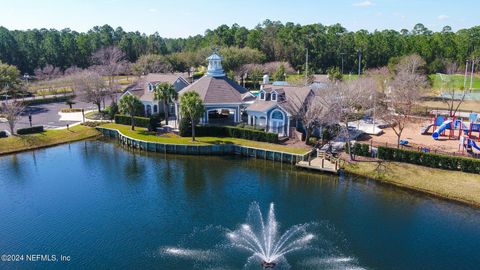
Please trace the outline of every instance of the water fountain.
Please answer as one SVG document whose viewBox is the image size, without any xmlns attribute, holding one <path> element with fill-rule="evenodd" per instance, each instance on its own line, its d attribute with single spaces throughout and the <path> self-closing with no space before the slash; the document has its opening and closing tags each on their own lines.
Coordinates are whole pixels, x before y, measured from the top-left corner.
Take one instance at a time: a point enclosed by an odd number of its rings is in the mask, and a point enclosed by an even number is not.
<svg viewBox="0 0 480 270">
<path fill-rule="evenodd" d="M 174 247 L 162 247 L 160 253 L 168 259 L 189 260 L 192 264 L 191 269 L 239 269 L 241 263 L 244 269 L 292 269 L 286 257 L 293 261 L 296 269 L 316 269 L 320 266 L 326 269 L 361 269 L 355 257 L 347 256 L 342 252 L 344 239 L 342 235 L 337 233 L 334 228 L 325 222 L 313 222 L 295 225 L 282 232 L 276 218 L 275 211 L 275 205 L 271 202 L 267 215 L 263 215 L 258 203 L 252 202 L 248 210 L 246 221 L 233 230 L 217 225 L 210 225 L 204 228 L 199 228 L 180 241 L 181 243 Z"/>
<path fill-rule="evenodd" d="M 293 226 L 280 235 L 278 225 L 275 215 L 274 203 L 271 203 L 267 219 L 264 221 L 259 205 L 255 202 L 251 204 L 248 214 L 246 223 L 239 226 L 237 230 L 227 233 L 227 238 L 229 239 L 231 246 L 245 250 L 252 253 L 248 261 L 259 259 L 261 266 L 265 269 L 270 269 L 275 267 L 277 263 L 285 260 L 284 256 L 289 253 L 308 248 L 308 244 L 316 237 L 307 231 L 309 224 L 302 224 Z"/>
</svg>

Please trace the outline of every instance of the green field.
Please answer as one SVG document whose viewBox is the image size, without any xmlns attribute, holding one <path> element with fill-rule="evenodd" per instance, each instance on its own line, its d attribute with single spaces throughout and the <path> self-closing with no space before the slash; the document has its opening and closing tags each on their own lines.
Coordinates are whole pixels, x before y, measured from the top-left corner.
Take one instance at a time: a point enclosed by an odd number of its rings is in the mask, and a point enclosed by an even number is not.
<svg viewBox="0 0 480 270">
<path fill-rule="evenodd" d="M 457 74 L 453 75 L 444 75 L 440 76 L 439 74 L 432 74 L 428 76 L 430 77 L 429 78 L 432 82 L 432 87 L 434 90 L 438 90 L 442 88 L 442 81 L 441 77 L 448 78 L 448 80 L 452 80 L 452 84 L 458 89 L 463 89 L 464 85 L 464 75 Z M 480 91 L 480 75 L 475 75 L 473 81 L 473 87 L 472 87 L 474 91 Z M 470 83 L 470 77 L 468 77 L 467 84 L 467 89 L 469 89 Z"/>
</svg>

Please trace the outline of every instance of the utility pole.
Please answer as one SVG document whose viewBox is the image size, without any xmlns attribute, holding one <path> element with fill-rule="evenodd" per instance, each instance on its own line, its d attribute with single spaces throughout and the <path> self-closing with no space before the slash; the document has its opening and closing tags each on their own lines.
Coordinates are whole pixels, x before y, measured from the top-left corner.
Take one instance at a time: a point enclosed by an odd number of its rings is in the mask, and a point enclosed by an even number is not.
<svg viewBox="0 0 480 270">
<path fill-rule="evenodd" d="M 358 64 L 358 74 L 360 77 L 361 73 L 361 62 L 362 54 L 361 50 L 358 50 L 358 59 L 359 57 Z"/>
<path fill-rule="evenodd" d="M 306 59 L 305 74 L 305 83 L 307 86 L 308 82 L 308 48 L 306 48 Z"/>
<path fill-rule="evenodd" d="M 472 62 L 471 76 L 470 81 L 470 93 L 472 93 L 473 82 L 474 72 L 475 60 L 473 57 Z"/>
<path fill-rule="evenodd" d="M 464 84 L 464 92 L 465 92 L 467 88 L 466 89 L 467 85 L 468 71 L 469 60 L 467 58 L 466 63 L 465 69 Z"/>
</svg>

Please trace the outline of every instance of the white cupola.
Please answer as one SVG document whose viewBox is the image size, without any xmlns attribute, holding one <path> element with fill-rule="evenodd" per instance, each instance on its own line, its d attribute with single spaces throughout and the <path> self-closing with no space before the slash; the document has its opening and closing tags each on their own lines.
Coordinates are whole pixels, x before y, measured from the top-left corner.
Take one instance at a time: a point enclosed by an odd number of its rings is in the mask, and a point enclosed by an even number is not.
<svg viewBox="0 0 480 270">
<path fill-rule="evenodd" d="M 220 55 L 219 56 L 215 50 L 214 53 L 206 59 L 208 62 L 207 76 L 216 77 L 221 77 L 225 76 L 224 70 L 223 70 L 221 62 L 223 59 Z"/>
</svg>

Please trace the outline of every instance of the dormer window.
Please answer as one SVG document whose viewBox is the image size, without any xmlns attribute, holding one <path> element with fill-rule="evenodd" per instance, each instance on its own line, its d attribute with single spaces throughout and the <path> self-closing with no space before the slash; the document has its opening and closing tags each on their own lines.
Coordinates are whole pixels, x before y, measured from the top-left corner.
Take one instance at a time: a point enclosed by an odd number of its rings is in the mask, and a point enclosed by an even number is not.
<svg viewBox="0 0 480 270">
<path fill-rule="evenodd" d="M 149 83 L 148 84 L 148 89 L 151 93 L 154 89 L 154 88 L 153 84 Z"/>
<path fill-rule="evenodd" d="M 273 101 L 277 101 L 277 93 L 273 92 L 271 95 L 271 100 Z"/>
<path fill-rule="evenodd" d="M 260 94 L 260 100 L 265 100 L 265 92 L 261 91 Z"/>
</svg>

